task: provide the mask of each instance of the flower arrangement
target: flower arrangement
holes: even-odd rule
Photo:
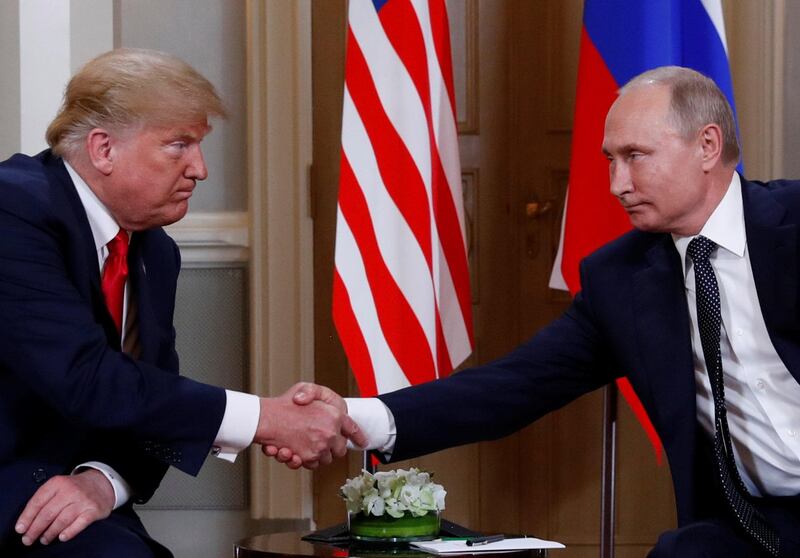
[[[439,512],[445,509],[445,500],[446,492],[442,485],[432,482],[432,475],[414,468],[407,470],[400,469],[372,474],[363,469],[361,475],[348,480],[341,488],[340,494],[345,501],[348,512],[353,515],[361,513],[365,516],[382,516],[386,514],[394,518],[400,518],[404,516],[422,517],[431,512]]]

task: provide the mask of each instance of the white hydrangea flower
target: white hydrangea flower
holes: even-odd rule
[[[365,515],[381,516],[384,512],[385,504],[383,499],[375,488],[373,488],[364,495],[363,502],[361,509]]]
[[[418,517],[433,511],[440,511],[444,509],[446,492],[441,485],[432,482],[431,475],[416,468],[405,470],[401,469],[371,474],[365,470],[357,477],[347,480],[340,491],[349,513],[362,513],[366,515],[380,516],[385,513],[397,519],[408,512],[412,515]]]

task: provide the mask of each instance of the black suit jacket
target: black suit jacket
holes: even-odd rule
[[[660,436],[671,466],[679,525],[717,514],[723,505],[717,490],[707,436],[698,428],[689,317],[680,257],[669,235],[632,231],[591,254],[581,264],[582,289],[566,313],[510,354],[490,364],[458,373],[450,378],[380,396],[394,414],[398,433],[392,460],[400,460],[460,444],[505,436],[620,375],[627,375]],[[742,180],[743,200],[748,249],[761,308],[773,345],[795,379],[800,381],[800,317],[798,313],[798,280],[800,204],[800,182],[778,181],[763,184]],[[789,500],[789,507],[797,511],[796,501]]]
[[[68,473],[84,460],[99,460],[113,466],[132,486],[137,503],[147,501],[170,465],[192,474],[198,473],[218,430],[225,407],[225,390],[180,377],[172,322],[180,257],[176,246],[161,228],[133,233],[129,255],[130,283],[137,304],[141,355],[137,361],[119,351],[119,336],[103,301],[95,247],[86,214],[62,160],[46,151],[34,158],[18,155],[0,164],[0,493],[0,544],[11,534],[14,521],[36,489],[50,476]]]

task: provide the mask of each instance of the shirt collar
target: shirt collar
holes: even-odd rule
[[[686,254],[689,242],[694,238],[701,235],[713,241],[721,248],[740,258],[745,256],[746,238],[740,177],[735,171],[726,193],[703,227],[698,235],[684,237],[673,234],[672,239],[679,253],[685,278],[687,270]]]
[[[96,250],[99,251],[104,247],[118,234],[120,227],[104,204],[99,199],[93,191],[68,162],[64,161],[67,170],[75,186],[84,208],[85,209],[95,244]]]

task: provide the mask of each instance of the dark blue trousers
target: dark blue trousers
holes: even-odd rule
[[[720,519],[711,519],[690,524],[680,528],[663,533],[659,538],[656,545],[648,555],[648,558],[760,558],[768,556],[759,548],[742,532]],[[776,527],[781,535],[781,558],[800,558],[800,533],[782,528],[789,525],[782,525],[778,517],[771,517],[767,514],[768,519],[772,519],[771,524]]]
[[[73,539],[63,543],[55,540],[48,545],[36,543],[30,547],[24,547],[17,538],[8,548],[0,549],[0,556],[19,558],[173,558],[172,552],[150,538],[138,517],[127,505],[113,512],[107,519],[94,523]]]

